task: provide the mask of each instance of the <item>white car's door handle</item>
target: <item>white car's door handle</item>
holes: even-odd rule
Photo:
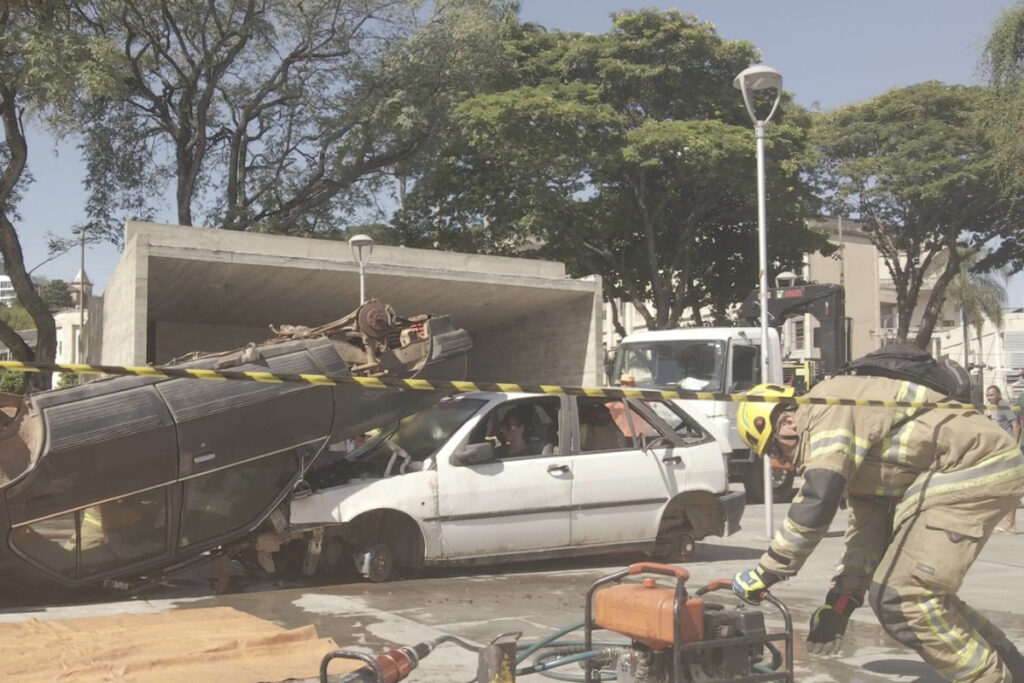
[[[569,474],[570,470],[569,466],[565,465],[551,465],[547,467],[547,473],[554,473]]]
[[[682,459],[680,456],[674,455],[671,456],[667,455],[662,457],[662,462],[669,464],[675,464],[677,465],[682,463]]]

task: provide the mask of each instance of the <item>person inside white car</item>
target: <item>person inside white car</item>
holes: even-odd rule
[[[533,408],[525,404],[519,404],[512,407],[504,414],[499,427],[502,444],[497,450],[497,457],[501,458],[540,455],[550,451],[551,447],[536,436],[533,427]]]

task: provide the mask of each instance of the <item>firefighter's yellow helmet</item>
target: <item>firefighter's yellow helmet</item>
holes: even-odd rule
[[[742,402],[737,411],[737,429],[742,440],[758,455],[763,455],[770,441],[773,429],[772,419],[773,411],[781,404],[774,402]],[[795,395],[795,391],[792,387],[776,384],[759,384],[747,392],[747,396],[786,397],[791,397]]]

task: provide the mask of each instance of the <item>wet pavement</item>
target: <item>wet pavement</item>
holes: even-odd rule
[[[607,556],[597,559],[561,561],[469,569],[433,569],[387,584],[278,585],[261,578],[234,593],[215,595],[202,583],[153,590],[140,598],[93,603],[0,609],[0,623],[13,621],[219,606],[230,606],[291,628],[313,623],[321,636],[330,636],[342,647],[377,653],[396,646],[412,644],[450,634],[482,646],[504,632],[523,632],[523,640],[535,640],[583,619],[585,593],[593,582],[643,558],[632,556]],[[830,532],[799,576],[772,591],[791,609],[795,632],[796,680],[811,683],[897,681],[928,683],[940,681],[918,658],[885,635],[868,607],[855,611],[840,657],[809,656],[803,643],[809,617],[824,596],[832,569],[841,555],[845,515],[840,512]],[[1024,644],[1024,594],[1014,588],[1024,568],[1024,536],[994,535],[967,577],[960,596],[1006,631],[1011,641]],[[741,533],[699,544],[695,559],[682,565],[691,573],[690,590],[714,579],[726,578],[753,565],[766,547],[763,505],[748,506]],[[448,642],[435,650],[407,680],[468,682],[476,679],[477,655]],[[781,628],[783,623],[777,612],[764,607],[769,630]],[[537,674],[516,679],[527,682],[549,680]],[[776,506],[776,523],[780,522],[787,506]],[[727,593],[720,596],[729,607],[735,604]],[[583,638],[581,631],[567,638]]]

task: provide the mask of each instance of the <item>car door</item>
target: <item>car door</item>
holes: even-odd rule
[[[640,410],[637,403],[627,399],[612,399],[579,396],[574,399],[575,433],[573,463],[572,512],[570,522],[572,544],[576,546],[623,544],[652,540],[656,537],[662,509],[670,498],[686,488],[686,464],[667,428],[653,416]]]
[[[536,397],[500,402],[466,425],[459,438],[460,443],[487,447],[485,442],[500,443],[496,428],[507,412],[517,406],[525,406],[532,410],[537,422],[534,428],[543,444],[536,455],[503,456],[498,448],[493,459],[472,464],[456,465],[443,458],[438,463],[438,509],[442,541],[442,552],[445,559],[515,554],[570,546],[569,509],[573,476],[570,456],[561,453],[560,439],[563,399],[559,397]]]

